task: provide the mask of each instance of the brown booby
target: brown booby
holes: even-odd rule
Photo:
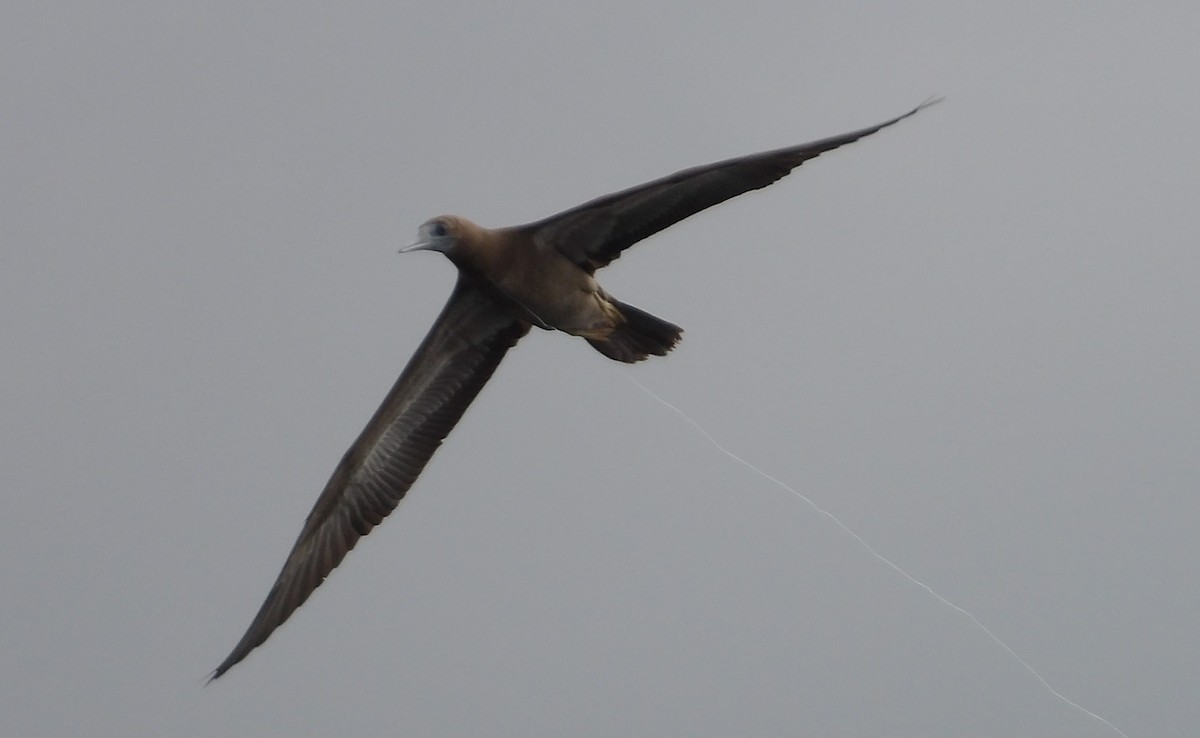
[[[512,346],[534,326],[580,336],[608,358],[629,363],[669,352],[683,334],[679,327],[615,299],[598,285],[593,274],[635,243],[694,214],[743,193],[772,184],[809,159],[883,129],[938,101],[934,99],[884,123],[825,139],[696,167],[591,201],[535,223],[492,230],[455,216],[436,217],[420,226],[417,241],[401,251],[439,250],[458,268],[458,278],[448,302],[377,411],[339,463],[311,511],[268,596],[238,644],[211,676],[218,678],[269,637],[308,598],[360,539],[395,509],[431,457]]]

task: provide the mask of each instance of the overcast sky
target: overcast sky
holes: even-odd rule
[[[1063,695],[1133,736],[1188,736],[1199,723],[1200,311],[1200,59],[1196,2],[615,3],[9,3],[0,8],[0,472],[4,492],[0,531],[0,732],[13,736],[1089,736],[1120,735],[1057,697],[976,624],[882,563],[830,520],[712,446],[693,426],[640,390],[631,377],[686,413],[726,447],[835,515],[881,554],[981,621]],[[599,276],[612,294],[686,328],[672,355],[626,368],[567,335],[534,331],[510,355],[405,500],[271,640],[212,686],[202,684],[248,626],[326,479],[420,341],[451,289],[454,268],[437,254],[396,255],[424,219],[448,211],[494,226],[525,222],[685,167],[852,130],[901,113],[934,93],[946,102],[644,242]]]

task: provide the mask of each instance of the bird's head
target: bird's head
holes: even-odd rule
[[[428,220],[419,227],[416,241],[400,249],[401,253],[423,250],[438,251],[452,258],[462,243],[469,229],[466,222],[462,219],[455,216],[444,215]]]

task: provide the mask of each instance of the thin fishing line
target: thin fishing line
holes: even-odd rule
[[[969,611],[945,598],[929,585],[919,580],[879,552],[864,539],[832,513],[817,505],[813,500],[721,445],[706,429],[677,407],[670,403],[628,374],[621,375],[659,403],[680,417],[694,428],[713,446],[725,455],[800,499],[812,509],[832,522],[850,536],[872,556],[939,601],[967,618],[1014,659],[1039,682],[1051,694],[1066,704],[1087,716],[1101,723],[1125,738],[1131,737],[1106,719],[1065,696],[1051,686],[1049,682],[1011,647]]]

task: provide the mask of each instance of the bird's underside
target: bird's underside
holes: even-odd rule
[[[931,100],[900,116],[874,126],[804,144],[700,166],[594,200],[541,221],[513,228],[490,230],[450,216],[427,222],[421,229],[422,240],[411,248],[440,250],[458,266],[459,276],[448,302],[374,415],[338,464],[311,511],[268,596],[240,641],[211,676],[217,679],[268,638],[307,599],[359,540],[391,513],[512,346],[534,325],[578,334],[611,359],[628,362],[666,353],[679,341],[679,327],[610,297],[591,281],[594,272],[612,262],[635,243],[717,203],[776,182],[805,161],[898,122],[938,100]],[[576,283],[598,301],[595,315],[588,306],[560,310],[559,296],[574,294]],[[534,315],[533,309],[564,316],[558,323]],[[534,279],[526,274],[554,274],[553,279]],[[553,268],[535,262],[539,259],[554,259]]]

